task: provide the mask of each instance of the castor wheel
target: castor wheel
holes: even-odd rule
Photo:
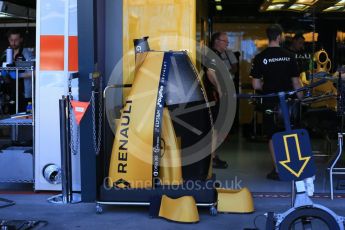
[[[218,212],[216,207],[215,206],[211,206],[210,209],[210,215],[212,216],[216,216]]]
[[[99,204],[97,204],[96,207],[96,212],[97,214],[101,214],[103,211],[103,209],[101,205]]]

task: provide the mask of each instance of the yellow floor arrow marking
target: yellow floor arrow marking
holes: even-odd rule
[[[290,172],[297,177],[299,177],[303,171],[309,161],[311,157],[302,157],[300,149],[299,141],[298,136],[297,134],[292,134],[288,135],[285,135],[283,136],[284,140],[285,153],[286,153],[287,160],[281,161],[278,162]],[[304,161],[303,165],[302,166],[299,170],[298,172],[297,172],[289,167],[289,166],[286,164],[291,162],[290,158],[290,154],[287,139],[290,138],[295,138],[297,151],[298,153],[298,160],[300,161]]]

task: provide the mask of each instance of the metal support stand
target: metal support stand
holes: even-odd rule
[[[295,181],[291,181],[291,207],[294,207],[295,197],[296,197],[295,186]]]
[[[326,223],[329,228],[327,229],[338,230],[344,230],[344,225],[345,217],[339,216],[331,210],[324,206],[313,203],[313,202],[306,193],[303,181],[297,181],[294,186],[297,190],[297,194],[293,203],[293,207],[283,213],[266,213],[267,219],[266,226],[266,230],[280,229],[282,230],[295,229],[294,226],[296,221],[301,221],[303,229],[312,229],[312,225],[310,217],[312,217],[321,220]]]
[[[338,133],[338,147],[337,152],[335,156],[331,162],[331,166],[327,169],[329,170],[330,186],[331,199],[333,200],[334,196],[333,181],[333,175],[345,175],[345,168],[337,167],[336,166],[336,165],[340,159],[343,152],[343,141],[344,131],[345,107],[345,90],[344,86],[345,86],[340,74],[339,72],[338,87],[337,107],[337,111],[339,118],[339,125],[340,125]]]
[[[73,193],[72,186],[72,162],[71,157],[70,138],[71,140],[70,131],[70,111],[69,106],[70,98],[68,95],[67,97],[63,96],[59,101],[60,121],[60,137],[61,153],[62,187],[62,194],[61,194],[48,198],[48,202],[58,204],[62,204],[77,203],[81,202],[81,195],[77,193]]]
[[[320,220],[328,226],[328,229],[337,230],[344,230],[344,225],[345,217],[339,216],[329,209],[321,205],[314,204],[307,194],[305,183],[301,179],[304,177],[298,176],[296,181],[292,181],[292,207],[283,213],[274,213],[270,212],[265,214],[267,218],[266,225],[266,230],[271,230],[275,229],[284,230],[288,230],[295,229],[295,223],[302,223],[302,229],[312,229],[312,220],[315,219]],[[269,94],[265,96],[250,95],[249,98],[266,97],[274,97],[278,96],[280,101],[280,108],[282,112],[286,131],[290,131],[291,129],[288,110],[288,106],[286,102],[286,95],[292,95],[299,92],[307,90],[308,88],[304,87],[297,90],[285,93],[284,91],[277,94]],[[322,84],[326,81],[319,81],[311,84],[309,88],[312,88]],[[342,145],[343,131],[339,137],[341,139],[339,147],[341,154],[342,150]],[[245,94],[240,96],[244,98],[248,98]],[[341,157],[339,156],[335,161]],[[334,162],[333,167],[336,166]]]
[[[291,131],[291,127],[290,118],[289,116],[285,116],[289,114],[289,109],[288,105],[286,101],[286,94],[285,92],[281,92],[277,95],[279,95],[280,107],[281,111],[282,111],[284,123],[285,129],[287,131]],[[296,196],[295,191],[295,181],[292,181],[291,184],[291,207],[294,207],[295,197]]]
[[[330,186],[331,199],[333,200],[334,198],[333,179],[333,176],[336,175],[345,175],[345,168],[337,168],[336,165],[340,158],[342,154],[343,150],[343,137],[345,133],[338,133],[338,149],[334,160],[333,161],[331,165],[328,169],[329,170]]]

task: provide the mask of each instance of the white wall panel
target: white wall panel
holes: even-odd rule
[[[77,27],[77,0],[70,0],[69,5],[69,35],[72,36],[77,36],[78,32]]]
[[[36,68],[35,117],[35,190],[61,190],[61,185],[53,185],[48,183],[43,177],[42,170],[48,164],[54,164],[61,166],[59,106],[59,100],[62,96],[67,94],[68,78],[69,73],[67,60],[68,62],[68,49],[66,46],[68,40],[68,36],[77,36],[77,0],[37,0],[37,18],[36,23],[37,27],[36,38],[36,59],[37,63]],[[64,53],[64,57],[65,61],[63,69],[57,70],[42,71],[40,64],[42,60],[40,56],[41,46],[41,35],[51,35],[64,37],[65,44]],[[80,152],[78,148],[77,154],[72,156],[73,178],[73,186],[74,190],[80,190]],[[78,80],[73,80],[72,86],[74,99],[78,99]],[[76,139],[76,133],[74,133],[72,138]]]
[[[41,9],[40,14],[36,14],[40,17],[36,19],[39,20],[41,24],[40,33],[40,35],[51,35],[64,34],[65,13],[65,1],[67,0],[37,0],[37,5],[40,4]]]

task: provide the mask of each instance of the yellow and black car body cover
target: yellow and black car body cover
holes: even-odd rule
[[[159,185],[179,185],[188,180],[206,180],[210,174],[211,148],[206,144],[211,143],[211,131],[212,124],[209,107],[197,73],[186,51],[171,51],[167,52],[155,51],[144,51],[136,44],[136,60],[135,77],[129,94],[125,101],[117,127],[110,161],[107,186],[117,188],[144,189],[157,187]],[[192,155],[200,150],[209,154],[193,157]],[[191,163],[190,159],[197,159]],[[138,45],[141,41],[136,41]]]
[[[212,186],[211,172],[212,132],[212,120],[209,105],[199,77],[195,68],[186,51],[150,51],[146,38],[135,40],[136,62],[134,78],[129,94],[124,100],[124,105],[119,119],[116,123],[116,130],[109,165],[109,170],[106,185],[107,189],[101,189],[100,195],[104,201],[137,202],[150,202],[150,216],[159,217],[179,222],[192,223],[200,221],[196,203],[203,203],[212,204],[216,202],[216,191]]]

